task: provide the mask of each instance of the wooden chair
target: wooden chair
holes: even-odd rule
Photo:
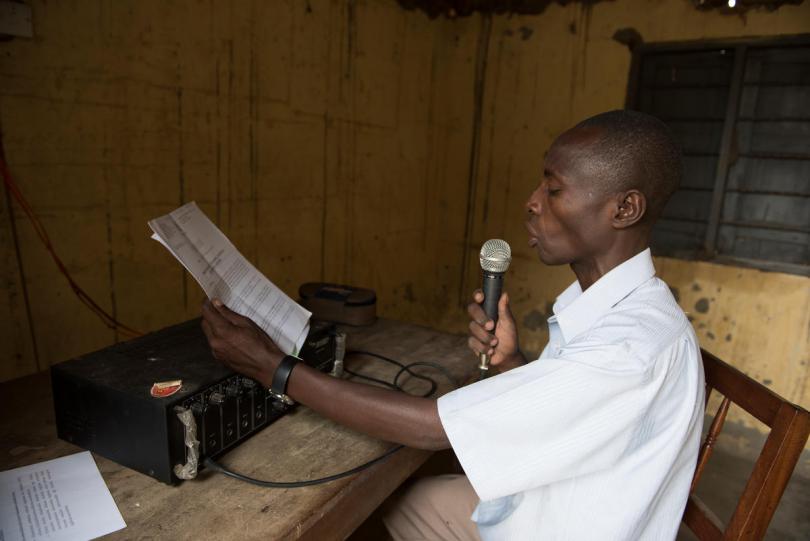
[[[702,350],[706,384],[706,404],[713,389],[724,396],[701,448],[690,494],[684,514],[683,521],[700,540],[758,540],[763,538],[769,524],[810,433],[810,413],[782,398],[761,384],[706,351]],[[731,401],[770,427],[771,429],[729,523],[725,527],[717,517],[694,493],[724,422]]]

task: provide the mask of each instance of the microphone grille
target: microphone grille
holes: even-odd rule
[[[511,261],[511,249],[508,243],[500,239],[492,239],[485,242],[482,247],[480,253],[480,263],[482,270],[492,272],[503,273],[508,269]]]

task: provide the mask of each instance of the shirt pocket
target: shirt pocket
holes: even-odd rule
[[[494,525],[508,518],[520,504],[524,496],[522,492],[512,495],[487,501],[480,501],[473,513],[471,519],[479,525],[484,526]]]

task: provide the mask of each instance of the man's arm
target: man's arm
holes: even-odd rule
[[[328,418],[355,430],[383,440],[401,443],[407,446],[423,449],[438,450],[449,448],[450,444],[439,418],[436,399],[411,396],[404,393],[355,382],[340,380],[322,373],[300,362],[292,372],[288,385],[288,393],[293,399],[302,403]]]
[[[287,391],[289,396],[329,419],[376,438],[418,448],[436,450],[449,448],[450,444],[439,418],[436,399],[416,397],[403,393],[339,379],[328,376],[300,362],[289,376]],[[215,357],[235,371],[257,380],[268,389],[283,354],[266,334],[249,319],[237,314],[216,300],[204,303],[202,326]]]

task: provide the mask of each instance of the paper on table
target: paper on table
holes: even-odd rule
[[[160,242],[176,257],[198,282],[209,298],[218,298],[232,310],[251,319],[268,334],[285,354],[297,355],[305,341],[309,328],[309,320],[311,313],[299,305],[271,282],[246,259],[217,227],[199,208],[195,202],[190,202],[165,215],[148,222],[154,233],[152,238]]]
[[[0,538],[4,541],[17,541],[37,539],[48,539],[54,541],[81,540],[92,539],[122,529],[126,525],[90,453],[84,452],[7,471],[0,472]]]

